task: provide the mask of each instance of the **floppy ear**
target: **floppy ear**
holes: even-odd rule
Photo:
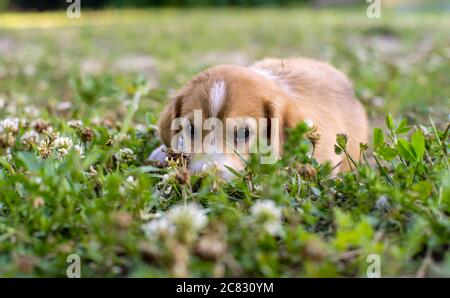
[[[296,123],[295,123],[292,111],[292,107],[284,100],[270,100],[264,102],[264,113],[266,118],[268,122],[267,133],[267,138],[270,143],[277,141],[279,146],[279,152],[282,153],[282,147],[287,138],[286,128],[290,128],[294,127]],[[271,118],[274,118],[278,120],[278,127],[273,127],[273,123],[271,123]],[[276,140],[273,138],[279,138]]]
[[[158,125],[159,127],[159,134],[161,139],[165,145],[170,147],[172,137],[174,133],[171,129],[171,124],[173,120],[181,116],[182,100],[182,96],[177,96],[168,104],[161,114]]]

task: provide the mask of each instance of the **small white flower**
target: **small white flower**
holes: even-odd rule
[[[74,151],[82,158],[84,157],[84,152],[83,148],[79,145],[75,145],[74,147]]]
[[[120,143],[122,142],[130,139],[130,136],[128,134],[122,133],[118,133],[120,134],[115,135],[113,138],[115,142]]]
[[[60,112],[64,112],[70,110],[72,106],[72,103],[67,101],[63,101],[65,102],[61,102],[57,105],[56,109]]]
[[[59,137],[55,139],[53,143],[56,150],[57,149],[61,148],[70,149],[73,145],[73,144],[72,140],[68,137]]]
[[[173,207],[168,211],[167,216],[170,221],[176,226],[185,228],[191,231],[196,232],[200,230],[206,226],[208,221],[205,210],[197,204],[193,203],[190,203],[186,205],[178,205]]]
[[[70,126],[72,128],[78,128],[83,127],[83,122],[80,120],[71,120],[67,122],[68,126]]]
[[[7,162],[10,162],[12,159],[11,149],[9,147],[6,151],[5,155],[3,157]],[[0,154],[0,156],[1,158],[2,156]]]
[[[165,217],[161,217],[163,218],[155,219],[141,226],[145,234],[149,239],[156,240],[163,237],[168,236],[172,236],[175,232],[175,226]]]
[[[102,119],[100,117],[96,116],[92,118],[91,119],[91,124],[96,125],[101,125]]]
[[[133,185],[137,185],[137,183],[136,179],[132,176],[128,176],[126,180],[126,182]]]
[[[310,119],[306,119],[304,120],[305,124],[309,127],[307,128],[312,128],[314,126],[314,122]]]
[[[163,214],[156,214],[154,219],[148,223],[143,225],[142,228],[148,238],[154,240],[168,236],[172,236],[176,233],[181,233],[180,235],[191,237],[197,237],[196,233],[205,227],[208,221],[205,210],[202,207],[195,203],[190,203],[186,205],[177,205],[169,209],[167,213]]]
[[[170,179],[171,178],[169,174],[165,174],[162,176],[161,183],[167,183]]]
[[[22,145],[28,149],[29,149],[33,146],[31,145],[36,145],[39,141],[39,135],[36,131],[32,130],[30,130],[23,134],[21,138],[20,139]]]
[[[117,161],[122,162],[129,162],[133,161],[136,157],[132,149],[128,148],[122,148],[124,149],[120,149],[119,152],[114,155]]]
[[[26,106],[24,109],[25,114],[29,117],[35,118],[39,116],[39,109],[34,106]]]
[[[12,133],[17,133],[19,128],[19,119],[17,118],[7,118],[1,121],[0,122],[0,133],[6,132],[7,133],[11,132]]]
[[[137,124],[135,125],[135,129],[138,133],[143,134],[145,134],[147,129],[147,127],[145,125],[141,124]]]
[[[58,157],[61,158],[67,155],[72,148],[73,146],[73,141],[68,137],[59,137],[54,140],[53,145],[54,149],[58,152]]]
[[[270,234],[274,235],[278,234],[281,229],[281,223],[282,213],[280,208],[276,206],[274,202],[270,200],[259,200],[252,206],[250,212],[253,218],[254,222],[260,224],[265,231]]]
[[[32,180],[34,184],[38,185],[42,184],[43,181],[41,177],[34,177]]]
[[[119,193],[123,196],[127,195],[126,194],[126,188],[124,186],[120,186],[119,189]]]
[[[12,115],[16,115],[17,113],[17,108],[16,104],[12,103],[8,103],[8,106],[7,104],[5,111],[6,109],[7,114]]]
[[[29,123],[27,119],[23,118],[20,118],[19,121],[19,126],[24,127],[28,127],[28,123]]]
[[[126,180],[124,182],[122,187],[124,187],[124,193],[126,189],[132,189],[136,187],[137,187],[138,183],[136,179],[132,176],[128,176]]]
[[[52,145],[50,140],[48,139],[43,139],[45,140],[41,140],[37,148],[39,153],[39,156],[42,158],[47,158],[51,155],[52,149]]]

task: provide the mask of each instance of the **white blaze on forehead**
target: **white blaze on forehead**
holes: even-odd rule
[[[213,85],[210,91],[210,96],[211,110],[213,117],[216,117],[222,105],[225,98],[226,93],[226,89],[225,82],[223,81],[216,81]]]

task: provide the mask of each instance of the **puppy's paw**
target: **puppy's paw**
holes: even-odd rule
[[[150,161],[157,161],[163,166],[167,165],[165,160],[167,156],[166,150],[164,150],[168,147],[164,145],[161,145],[161,146],[155,149],[151,154],[148,159]]]

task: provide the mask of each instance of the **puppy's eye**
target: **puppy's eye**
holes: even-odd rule
[[[235,135],[235,142],[245,141],[249,141],[248,140],[250,136],[250,129],[247,127],[243,127],[238,130]]]

